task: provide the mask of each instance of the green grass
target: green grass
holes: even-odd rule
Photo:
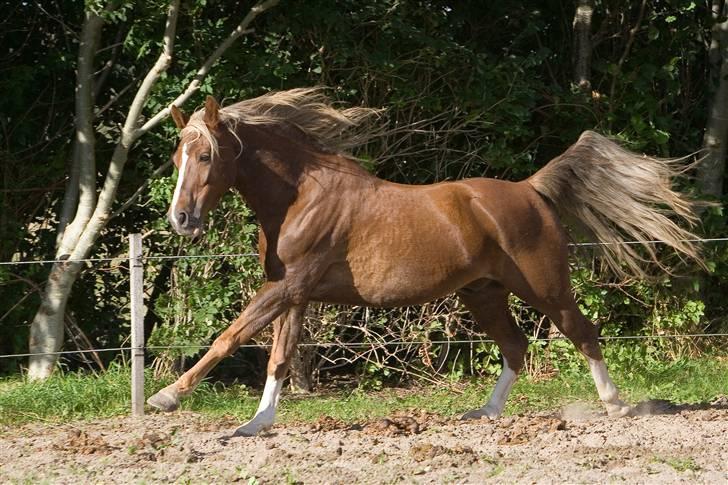
[[[683,473],[681,472],[689,471],[696,472],[701,470],[701,467],[695,462],[693,458],[689,457],[685,458],[667,457],[663,457],[655,456],[653,461],[657,463],[663,463],[668,465],[677,471]]]
[[[59,373],[44,382],[26,382],[19,378],[0,379],[0,425],[12,426],[37,421],[56,423],[128,415],[130,404],[130,379],[127,367],[115,366],[105,373],[97,375],[82,373]],[[380,391],[349,390],[303,397],[284,395],[281,404],[280,421],[285,422],[312,421],[324,415],[351,422],[390,414],[407,409],[420,409],[445,415],[455,415],[482,405],[487,398],[493,383],[492,379],[460,383],[453,386],[428,386],[405,389],[386,388]],[[612,374],[625,399],[633,403],[647,399],[665,399],[680,403],[692,403],[709,401],[720,395],[728,395],[728,360],[715,357],[672,362],[613,366]],[[555,377],[548,379],[533,379],[526,376],[521,377],[513,390],[505,414],[552,409],[573,401],[597,401],[597,396],[586,366],[572,362]],[[224,386],[204,383],[192,396],[183,402],[183,408],[210,416],[233,415],[242,420],[252,415],[257,406],[258,395],[241,386]],[[148,377],[146,392],[147,397],[168,383]]]

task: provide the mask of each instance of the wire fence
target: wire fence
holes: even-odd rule
[[[128,261],[128,255],[112,257],[88,258],[71,259],[67,258],[55,259],[33,260],[4,261],[0,262],[0,266],[43,264],[68,263],[82,263]],[[190,255],[145,255],[140,258],[144,261],[163,260],[196,259],[209,259],[243,257],[258,257],[259,253],[220,253],[218,254]],[[667,241],[657,240],[651,240],[649,241],[596,242],[568,243],[568,247],[594,247],[614,245],[665,244]],[[723,238],[685,239],[679,242],[696,242],[705,243],[728,242],[728,237]]]
[[[446,345],[496,343],[493,339],[481,338],[430,340],[394,340],[382,342],[308,342],[300,343],[298,347],[309,348],[366,348],[375,345],[379,347],[413,345]],[[128,346],[93,348],[47,352],[34,352],[10,354],[0,354],[0,359],[15,358],[22,358],[45,355],[61,355],[132,351],[140,349],[153,351],[191,349],[201,350],[210,349],[211,345],[201,345],[190,344],[186,345],[150,346],[136,347]],[[621,340],[684,339],[695,339],[728,337],[728,333],[687,333],[685,334],[636,335],[600,336],[600,341]],[[35,260],[0,261],[0,266],[17,265],[72,263],[129,262],[129,255],[124,256],[71,259],[67,258]],[[250,257],[259,257],[258,253],[247,252],[243,253],[222,253],[195,255],[144,255],[139,258],[143,261],[154,261],[192,259],[210,259]],[[569,247],[595,247],[613,244],[633,245],[645,243],[638,241],[626,241],[617,243],[588,242],[580,243],[569,243]],[[680,242],[694,242],[707,243],[728,242],[728,237],[718,238],[684,239]],[[561,335],[552,337],[529,337],[529,342],[546,342],[569,339]],[[260,343],[241,344],[240,348],[270,348],[272,344]],[[666,241],[655,240],[646,242],[653,244],[664,244]]]
[[[454,359],[469,352],[472,359],[477,344],[496,344],[493,339],[483,338],[474,332],[444,332],[447,338],[429,338],[429,330],[423,335],[421,331],[413,334],[402,329],[384,334],[369,331],[367,327],[368,317],[365,312],[364,325],[355,326],[338,320],[342,312],[336,312],[335,324],[359,332],[344,342],[339,334],[333,340],[310,333],[311,341],[298,344],[300,362],[318,355],[317,370],[332,370],[363,359],[368,363],[392,370],[399,370],[405,374],[431,382],[444,369],[451,350],[455,353]],[[159,352],[189,350],[185,355],[195,354],[213,346],[192,344],[176,345],[146,345],[144,325],[144,262],[259,257],[258,253],[250,252],[187,255],[143,254],[141,234],[129,234],[129,253],[120,256],[72,259],[68,257],[39,260],[1,261],[0,267],[28,265],[110,263],[128,262],[129,276],[129,302],[131,321],[130,345],[95,348],[75,322],[66,323],[69,329],[76,328],[78,335],[69,335],[79,348],[71,350],[1,354],[0,360],[50,356],[78,355],[86,363],[96,362],[103,370],[104,366],[98,354],[104,352],[128,352],[131,363],[131,407],[133,416],[144,415],[144,379],[145,351]],[[654,335],[607,335],[598,337],[602,341],[627,341],[691,339],[717,339],[728,337],[728,333],[693,333],[678,334],[662,333]],[[414,315],[413,322],[421,322],[431,317],[436,319],[443,309],[457,320],[463,315],[446,299],[426,311],[428,305],[422,306],[420,316]],[[530,343],[568,340],[565,336],[558,334],[542,338],[540,322],[529,339]],[[626,241],[619,243],[569,243],[570,248],[593,248],[612,244],[645,244],[638,241]],[[687,239],[682,242],[716,243],[728,242],[726,238]],[[410,361],[416,356],[434,375],[413,367]],[[241,348],[270,348],[273,344],[253,342],[239,346]],[[435,345],[444,350],[437,355],[432,353]],[[405,309],[403,320],[409,322],[409,309]],[[647,241],[648,244],[662,244],[666,241]],[[14,308],[24,301],[25,296],[12,307]],[[413,328],[420,324],[406,323]],[[322,313],[312,318],[324,318]],[[159,361],[155,358],[155,373]],[[689,345],[694,345],[694,340],[689,340]],[[355,339],[367,339],[364,343]],[[409,335],[420,335],[413,339]]]
[[[414,345],[446,345],[467,344],[496,343],[491,339],[453,339],[451,340],[427,340],[372,342],[303,342],[298,344],[299,347],[310,348],[366,348],[375,345],[379,347]],[[598,336],[599,341],[624,340],[678,339],[693,338],[703,338],[728,337],[728,333],[691,333],[687,334],[633,335]],[[97,348],[49,352],[13,354],[0,354],[0,358],[19,358],[46,355],[59,355],[78,354],[119,351],[130,351],[138,348],[125,345],[124,347]],[[173,345],[161,346],[155,345],[140,347],[146,350],[175,350],[188,349],[203,350],[211,348],[211,345],[204,345],[189,344],[185,345]],[[545,342],[570,340],[566,337],[562,336],[537,338],[533,337],[528,338],[529,342]],[[239,349],[250,348],[271,348],[272,344],[262,343],[240,344]]]
[[[0,266],[43,264],[68,263],[103,262],[124,262],[128,261],[128,256],[123,256],[96,258],[86,258],[74,259],[66,258],[56,259],[34,260],[8,261],[0,262]],[[258,253],[224,253],[219,254],[193,255],[152,255],[142,256],[142,261],[163,260],[196,259],[211,259],[222,258],[245,257],[259,257]]]

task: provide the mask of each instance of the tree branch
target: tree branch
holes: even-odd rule
[[[110,218],[111,210],[131,146],[138,137],[137,128],[142,109],[154,85],[161,75],[170,65],[173,52],[174,41],[179,10],[180,0],[172,0],[169,6],[163,41],[163,48],[159,57],[142,82],[131,104],[118,142],[112,155],[108,171],[94,212],[78,242],[73,249],[69,259],[82,259],[87,255],[99,234]]]
[[[126,28],[122,25],[118,29],[114,40],[111,45],[97,51],[97,54],[109,48],[112,50],[110,58],[98,74],[98,77],[95,83],[94,94],[94,99],[97,99],[109,76],[117,62],[119,55],[123,46],[123,38]]]
[[[121,143],[130,148],[131,144],[140,136],[137,129],[138,124],[140,120],[141,112],[154,85],[164,71],[166,71],[171,63],[173,52],[177,21],[179,13],[180,0],[173,0],[170,4],[165,28],[162,52],[154,65],[149,71],[142,82],[131,104],[122,132]]]
[[[241,36],[250,32],[248,27],[257,16],[277,5],[280,0],[266,0],[255,5],[233,31],[229,35],[205,61],[183,93],[178,96],[171,104],[179,107],[187,101],[199,88],[201,82],[209,72],[212,67],[230,46]],[[169,115],[169,106],[158,112],[141,127],[137,132],[137,138],[156,126]]]
[[[629,32],[629,36],[623,52],[617,63],[617,68],[613,74],[610,89],[609,100],[610,104],[608,110],[612,111],[614,103],[614,96],[617,78],[621,73],[622,67],[630,52],[635,39],[636,35],[640,28],[645,14],[647,4],[647,0],[642,0],[637,20],[633,28]]]
[[[123,212],[137,200],[143,193],[153,180],[165,172],[172,164],[171,158],[155,170],[148,179],[144,181],[140,187],[117,209],[111,214],[110,218],[115,218]]]

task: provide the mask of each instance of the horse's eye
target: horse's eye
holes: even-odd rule
[[[204,153],[199,156],[199,160],[203,162],[209,162],[211,159],[210,154],[206,153]]]

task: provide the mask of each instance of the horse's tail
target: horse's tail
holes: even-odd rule
[[[693,232],[679,226],[670,216],[692,228],[698,219],[695,212],[696,203],[671,188],[672,180],[686,169],[679,164],[683,159],[657,159],[633,153],[595,132],[585,131],[577,142],[528,179],[528,183],[541,195],[552,202],[558,211],[577,224],[591,239],[602,243],[603,255],[608,266],[620,276],[646,276],[643,263],[652,262],[669,273],[669,267],[659,261],[652,241],[661,241],[675,250],[677,254],[695,260],[704,267]],[[644,253],[637,252],[637,246],[644,248]],[[637,244],[625,243],[634,240]]]

